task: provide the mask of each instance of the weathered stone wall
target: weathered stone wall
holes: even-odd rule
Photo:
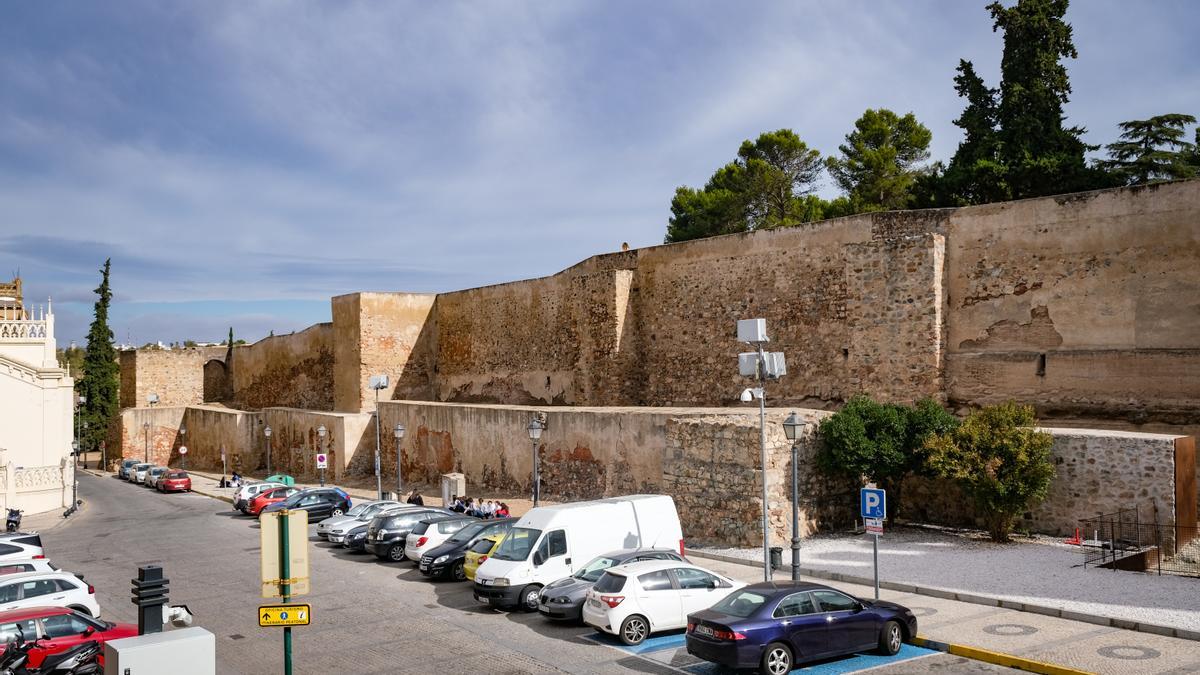
[[[265,424],[273,429],[269,444],[271,455],[271,471],[289,474],[300,480],[315,482],[320,474],[316,466],[316,454],[323,451],[329,456],[326,480],[330,483],[343,480],[351,458],[361,453],[368,436],[373,450],[374,431],[371,425],[374,415],[367,413],[339,413],[287,408],[269,408],[261,411],[255,426],[250,444],[254,450],[251,454],[255,457],[257,470],[265,471],[267,442],[262,433]],[[318,433],[321,426],[326,427],[326,437],[322,440]]]
[[[233,388],[232,404],[239,409],[254,410],[275,406],[285,406],[332,411],[334,403],[334,384],[333,369],[334,361],[333,324],[324,322],[292,334],[265,338],[252,344],[235,347],[231,364],[227,364]]]
[[[430,318],[436,296],[432,294],[390,293],[355,293],[332,298],[334,340],[334,409],[349,412],[373,410],[376,392],[368,387],[370,378],[375,375],[388,375],[389,387],[378,392],[380,400],[431,398],[433,385],[433,346],[435,322]]]
[[[184,406],[156,406],[152,408],[123,408],[109,430],[106,446],[106,455],[110,465],[124,458],[143,460],[147,457],[152,464],[177,466],[178,448],[183,441],[178,431],[188,408]]]
[[[159,400],[158,405],[169,406],[199,404],[204,401],[204,363],[209,359],[223,357],[223,348],[186,348],[169,350],[153,348],[121,351],[119,355],[120,373],[120,390],[119,399],[121,407],[146,406],[150,393],[158,394]]]

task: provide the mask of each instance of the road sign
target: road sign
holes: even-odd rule
[[[321,469],[327,469],[327,461],[328,459],[326,453],[320,453],[316,455],[316,468]]]
[[[258,607],[259,623],[261,627],[310,625],[311,609],[309,604],[288,604],[284,605],[267,605]]]
[[[877,518],[864,518],[864,527],[867,533],[876,536],[881,536],[883,532],[883,519]]]
[[[878,519],[882,520],[886,518],[886,494],[884,489],[870,488],[862,488],[860,491],[860,514],[863,519]]]
[[[279,511],[260,514],[261,593],[264,598],[281,597],[280,538]],[[288,515],[289,563],[289,574],[291,578],[290,596],[309,594],[308,527],[307,512],[300,510],[289,510]]]
[[[179,451],[180,455],[186,455],[188,451],[187,447],[185,446],[180,446]]]

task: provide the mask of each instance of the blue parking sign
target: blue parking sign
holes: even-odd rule
[[[885,490],[874,488],[862,488],[860,491],[860,507],[861,517],[865,519],[884,519],[886,516],[886,495]]]

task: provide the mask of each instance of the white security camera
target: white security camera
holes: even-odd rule
[[[747,388],[742,391],[740,398],[740,402],[750,402],[754,399],[752,389]]]

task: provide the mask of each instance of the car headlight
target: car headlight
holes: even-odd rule
[[[444,563],[449,560],[449,555],[440,556],[433,561],[433,564],[440,564]]]
[[[557,604],[570,604],[571,600],[569,596],[557,596],[559,597],[551,598],[550,602]]]
[[[505,578],[494,578],[492,585],[495,586],[501,586],[506,587],[510,585],[509,579]]]

